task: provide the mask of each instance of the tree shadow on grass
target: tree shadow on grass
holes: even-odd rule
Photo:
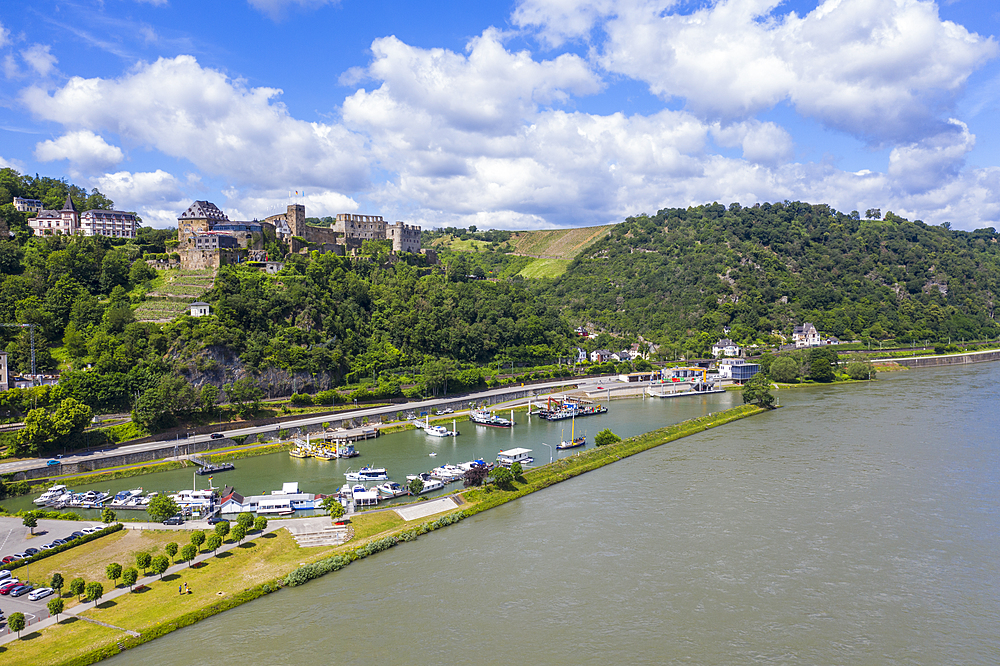
[[[277,537],[276,533],[271,532],[272,533],[267,533],[263,535],[262,536],[258,538],[273,539]]]
[[[256,547],[256,543],[252,541],[239,544],[238,548],[243,549],[247,549],[254,548]]]
[[[72,616],[68,616],[67,618],[58,622],[58,624],[68,625],[77,622],[82,621],[78,617]]]
[[[216,557],[221,559],[230,557],[233,555],[228,551],[220,553],[216,556]]]
[[[109,609],[117,606],[117,602],[113,600],[109,600],[97,605],[94,607],[101,609]]]
[[[165,575],[161,580],[165,582],[169,582],[180,578],[180,575],[176,573]]]
[[[140,586],[136,586],[132,591],[133,594],[142,594],[150,591],[151,589],[149,586],[144,585]]]
[[[43,635],[37,631],[30,632],[32,633],[22,635],[19,640],[26,641],[33,640],[39,638]]]

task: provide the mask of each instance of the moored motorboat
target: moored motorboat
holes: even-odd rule
[[[434,425],[432,426],[426,426],[424,429],[425,433],[432,436],[439,437],[456,436],[458,432],[449,430],[443,426]]]
[[[407,494],[408,490],[403,486],[397,482],[392,482],[388,481],[377,486],[375,489],[379,494],[389,497],[396,497]]]
[[[384,481],[388,479],[388,474],[386,468],[375,468],[366,466],[355,472],[350,470],[344,474],[348,482],[354,482]]]
[[[478,425],[497,427],[511,427],[515,424],[512,420],[503,418],[495,415],[490,410],[482,409],[474,409],[470,411],[469,420]]]

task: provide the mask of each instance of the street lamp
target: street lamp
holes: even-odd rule
[[[551,446],[546,443],[542,442],[541,444],[549,448],[550,452],[550,465],[553,461],[553,451]]]

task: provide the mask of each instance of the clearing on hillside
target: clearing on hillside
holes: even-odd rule
[[[548,230],[520,232],[510,239],[515,248],[514,254],[545,259],[558,259],[570,261],[580,254],[584,249],[608,233],[614,225],[602,225],[602,226],[557,230]]]

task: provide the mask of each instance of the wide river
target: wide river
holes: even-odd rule
[[[872,384],[818,387],[780,392],[782,409],[684,439],[605,467],[359,562],[339,572],[244,605],[116,657],[110,664],[238,664],[289,665],[382,663],[573,664],[1000,664],[1000,590],[998,586],[1000,430],[1000,363],[885,374]],[[661,422],[685,412],[715,411],[737,397],[722,396],[714,400],[617,401],[610,406],[625,434],[651,424],[648,410],[661,409]],[[583,419],[592,438],[597,420]]]

